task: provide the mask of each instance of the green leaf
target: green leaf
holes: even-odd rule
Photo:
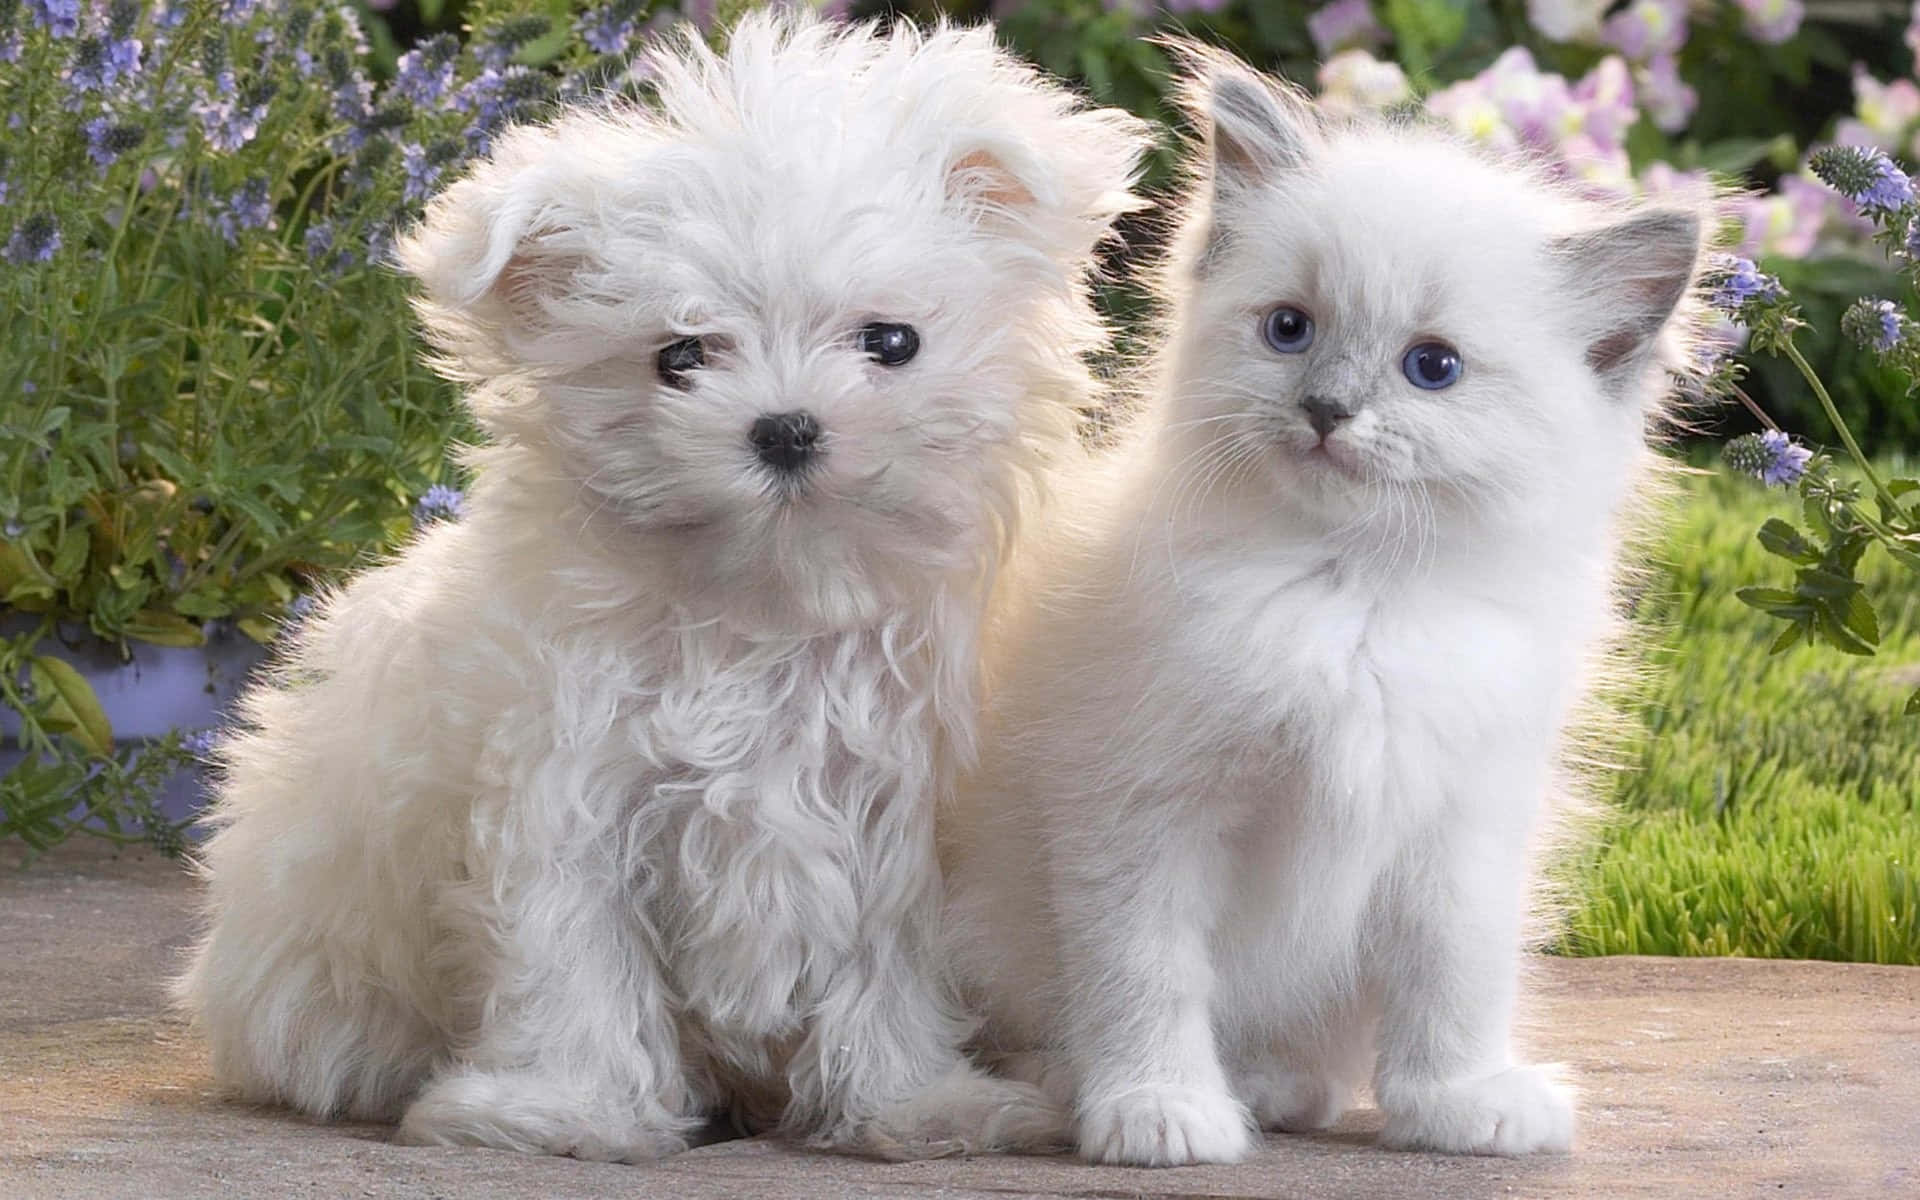
[[[92,753],[101,757],[111,756],[113,750],[111,726],[92,688],[72,665],[58,658],[36,655],[28,658],[30,674],[37,692],[50,704],[42,720],[48,729],[68,733]]]
[[[1877,648],[1882,637],[1874,608],[1863,590],[1854,592],[1844,603],[1836,601],[1832,606],[1844,625],[1864,642]]]
[[[1815,608],[1814,617],[1817,630],[1831,645],[1845,653],[1863,657],[1872,656],[1875,652],[1874,646],[1863,641],[1847,627],[1840,615],[1834,610],[1829,601],[1822,600]]]
[[[1786,610],[1807,611],[1807,605],[1804,597],[1796,593],[1774,588],[1750,586],[1737,589],[1736,597],[1751,607],[1764,611],[1777,614]]]
[[[1820,552],[1791,524],[1778,518],[1772,518],[1765,522],[1755,536],[1769,552],[1802,564],[1810,564],[1820,561]]]
[[[86,563],[89,547],[89,539],[86,529],[78,524],[69,526],[60,540],[51,564],[50,573],[58,579],[70,579],[78,575]]]
[[[1804,636],[1810,637],[1810,626],[1803,621],[1796,621],[1786,627],[1770,646],[1769,653],[1774,656],[1783,653],[1791,647]]]
[[[1816,567],[1801,568],[1796,574],[1797,590],[1803,597],[1843,600],[1859,591],[1862,585],[1852,577]]]
[[[1904,707],[1903,714],[1909,716],[1920,716],[1920,689],[1910,695]]]
[[[150,609],[141,609],[123,628],[122,632],[127,636],[158,645],[180,647],[192,647],[204,644],[205,639],[202,629],[178,614],[161,612]]]

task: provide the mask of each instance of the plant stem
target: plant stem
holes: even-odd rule
[[[1888,508],[1897,513],[1902,511],[1897,501],[1866,457],[1839,413],[1827,389],[1791,339],[1787,338],[1782,341],[1782,351],[1806,380],[1854,461],[1872,486],[1877,496]]]

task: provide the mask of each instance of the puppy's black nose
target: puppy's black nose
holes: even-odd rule
[[[1323,440],[1340,424],[1353,416],[1354,412],[1344,404],[1324,397],[1310,395],[1301,402],[1312,427]]]
[[[750,431],[750,439],[760,460],[780,470],[791,472],[804,466],[813,453],[820,431],[818,422],[811,414],[804,411],[762,415],[753,424]]]

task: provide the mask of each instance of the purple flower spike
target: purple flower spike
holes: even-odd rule
[[[456,519],[463,513],[464,495],[458,488],[437,484],[431,486],[418,500],[414,509],[415,526],[421,526],[443,519]]]
[[[80,0],[28,0],[27,10],[35,23],[47,29],[54,38],[68,38],[76,36],[79,30],[81,9]]]
[[[1760,442],[1768,457],[1758,475],[1767,486],[1788,486],[1799,481],[1805,473],[1806,467],[1811,458],[1811,451],[1805,447],[1793,444],[1784,432],[1777,430],[1767,430],[1760,435]]]
[[[16,226],[0,254],[12,265],[24,265],[51,261],[63,243],[57,221],[50,213],[34,213]]]

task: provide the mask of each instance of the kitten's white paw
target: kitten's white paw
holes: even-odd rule
[[[1307,1132],[1326,1129],[1337,1122],[1351,1104],[1352,1089],[1327,1077],[1307,1072],[1290,1071],[1274,1066],[1263,1066],[1247,1071],[1236,1083],[1236,1092],[1248,1105],[1261,1128],[1289,1132]]]
[[[894,1162],[985,1152],[1058,1153],[1070,1147],[1068,1112],[1040,1089],[1028,1083],[990,1077],[971,1070],[958,1071],[918,1095],[889,1108],[840,1137],[829,1134],[825,1143]]]
[[[466,1070],[444,1075],[430,1083],[404,1114],[394,1140],[406,1145],[478,1146],[599,1161],[645,1163],[688,1148],[680,1123],[664,1118],[657,1124],[568,1093],[550,1080],[534,1076]]]
[[[1148,1086],[1083,1105],[1079,1120],[1078,1142],[1082,1157],[1097,1163],[1144,1166],[1173,1166],[1197,1163],[1232,1163],[1247,1157],[1252,1145],[1251,1123],[1246,1108],[1225,1092],[1174,1086]]]
[[[1387,1118],[1381,1142],[1395,1148],[1506,1156],[1568,1152],[1573,1140],[1574,1108],[1572,1091],[1560,1081],[1558,1068],[1543,1066],[1515,1067],[1480,1079],[1437,1085],[1384,1087],[1380,1099]]]

